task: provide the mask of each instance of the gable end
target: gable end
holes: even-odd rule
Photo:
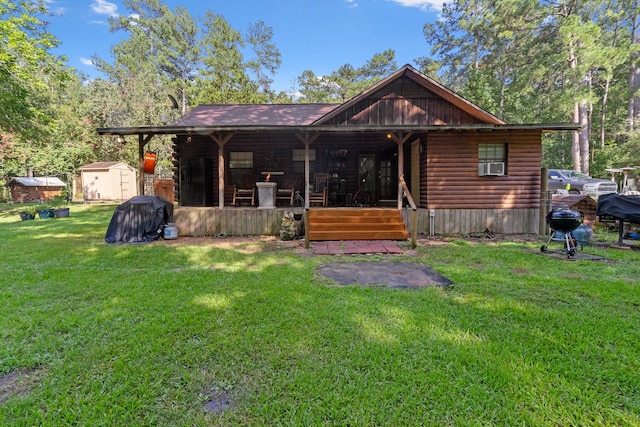
[[[326,122],[326,124],[337,125],[365,125],[376,126],[399,125],[451,125],[478,124],[484,122],[472,116],[472,115],[407,77],[402,77],[383,87],[345,109]]]

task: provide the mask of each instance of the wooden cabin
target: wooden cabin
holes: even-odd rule
[[[61,196],[66,184],[57,177],[44,176],[46,177],[12,177],[7,184],[10,188],[12,200],[13,203],[42,202],[51,200],[57,196]]]
[[[155,134],[174,134],[175,195],[179,205],[174,215],[181,235],[244,234],[276,234],[283,210],[291,209],[291,194],[303,201],[301,206],[310,216],[306,232],[319,240],[339,237],[313,232],[322,228],[351,228],[350,238],[358,238],[354,230],[385,228],[386,219],[360,226],[355,218],[375,209],[372,218],[382,218],[384,209],[396,211],[407,231],[435,234],[482,232],[487,229],[499,233],[538,233],[540,224],[542,136],[543,132],[576,130],[578,126],[571,124],[514,125],[506,123],[407,65],[359,95],[341,104],[200,105],[169,126],[154,128],[118,128],[97,130],[102,135],[138,135],[140,159],[146,145]],[[344,216],[336,220],[322,219],[317,225],[313,220],[319,211],[333,208]],[[286,193],[281,197],[259,191],[266,181]],[[232,195],[242,193],[241,203]]]

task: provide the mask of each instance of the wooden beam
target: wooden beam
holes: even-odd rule
[[[224,133],[210,133],[208,136],[217,144],[218,148],[218,181],[219,189],[218,187],[219,199],[218,203],[220,209],[224,209],[224,197],[225,181],[224,177],[225,173],[225,167],[224,146],[233,136],[236,132],[230,132],[226,134]]]
[[[320,133],[315,133],[310,136],[308,131],[303,134],[296,133],[295,135],[305,146],[305,158],[304,162],[305,166],[305,205],[304,207],[307,211],[309,208],[309,198],[310,194],[309,189],[310,171],[309,147],[320,135]]]
[[[394,133],[392,132],[387,133],[387,137],[395,141],[398,147],[398,154],[397,159],[398,165],[397,169],[398,173],[398,182],[399,184],[401,179],[404,175],[404,156],[403,145],[408,139],[412,137],[413,132],[409,132],[405,134],[401,132]],[[398,209],[402,209],[402,192],[401,187],[402,186],[398,185],[397,198],[397,205]]]
[[[309,146],[319,137],[320,133],[315,133],[310,136],[308,131],[303,134],[296,133],[295,136],[304,144],[305,148],[305,157],[304,161],[305,169],[305,195],[304,199],[305,219],[305,224],[308,224],[308,219],[309,203],[310,193],[309,189],[310,169]],[[305,226],[305,248],[309,249],[309,241],[308,228],[309,227]]]

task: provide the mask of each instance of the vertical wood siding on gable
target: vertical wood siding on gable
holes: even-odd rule
[[[429,133],[427,139],[426,182],[426,188],[421,190],[422,195],[426,193],[427,207],[438,209],[484,209],[538,208],[540,203],[541,142],[539,133],[494,132],[482,133],[458,132],[460,133]],[[478,144],[496,144],[507,143],[506,176],[478,176]]]
[[[388,125],[454,125],[483,123],[467,112],[459,108],[408,78],[401,78],[357,103],[337,116],[326,124],[383,126]]]
[[[481,123],[480,121],[445,100],[438,98],[415,98],[411,99],[400,97],[388,97],[381,99],[375,99],[369,98],[358,103],[351,108],[345,111],[330,124],[383,126],[396,125],[456,125]]]

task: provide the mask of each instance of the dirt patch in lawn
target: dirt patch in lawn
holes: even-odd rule
[[[445,287],[453,286],[453,282],[424,265],[415,263],[395,262],[355,262],[351,263],[331,263],[318,267],[318,273],[325,277],[333,280],[341,285],[358,285],[381,286],[391,288],[422,288],[434,286]]]
[[[203,408],[205,411],[213,413],[219,413],[223,411],[227,410],[233,407],[234,405],[230,397],[225,394],[220,395],[215,397],[211,399],[204,403]]]
[[[24,369],[10,372],[0,375],[0,405],[4,404],[6,401],[15,396],[26,396],[32,388],[36,385],[40,378],[42,369]]]

